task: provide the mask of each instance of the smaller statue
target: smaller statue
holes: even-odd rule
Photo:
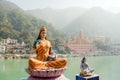
[[[80,76],[87,77],[88,76],[92,76],[94,71],[94,70],[89,68],[88,64],[86,62],[86,58],[84,56],[83,59],[81,61],[80,70],[81,68],[80,75]]]

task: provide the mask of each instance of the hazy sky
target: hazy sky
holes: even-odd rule
[[[62,8],[75,7],[88,8],[95,7],[93,6],[101,7],[108,10],[117,13],[115,12],[120,12],[120,0],[7,0],[10,1],[16,4],[20,7],[25,10],[32,9],[40,8],[40,9],[48,7],[47,8],[51,7],[49,8],[57,8],[62,9],[60,8],[64,9]]]

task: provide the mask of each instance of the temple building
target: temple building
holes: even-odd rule
[[[76,53],[86,53],[93,52],[97,50],[94,44],[93,45],[93,41],[89,40],[91,39],[85,38],[84,33],[83,29],[82,31],[81,29],[80,32],[79,36],[71,40],[66,43],[65,42],[65,47],[66,47],[71,51],[69,52]]]

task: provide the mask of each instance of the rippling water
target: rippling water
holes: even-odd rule
[[[89,65],[91,67],[95,69],[95,74],[98,74],[100,76],[100,80],[119,80],[120,78],[120,68],[119,70],[120,66],[120,56],[100,56],[96,57],[87,57],[87,62]],[[24,68],[28,67],[27,66],[28,59],[11,59],[7,60],[0,60],[0,80],[21,80],[21,78],[27,78],[29,75],[25,72]],[[64,74],[65,76],[71,80],[75,80],[75,75],[78,74],[79,74],[80,68],[79,70],[79,66],[81,62],[82,57],[71,57],[73,58],[68,58],[67,70],[66,71]]]

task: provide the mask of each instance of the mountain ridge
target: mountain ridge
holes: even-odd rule
[[[35,17],[40,18],[38,19],[42,19],[48,22],[49,23],[53,24],[53,26],[55,26],[60,29],[61,29],[73,20],[77,17],[84,13],[84,12],[87,10],[82,8],[76,7],[72,7],[72,8],[58,9],[47,8],[41,9],[28,10],[25,12],[27,12]]]

